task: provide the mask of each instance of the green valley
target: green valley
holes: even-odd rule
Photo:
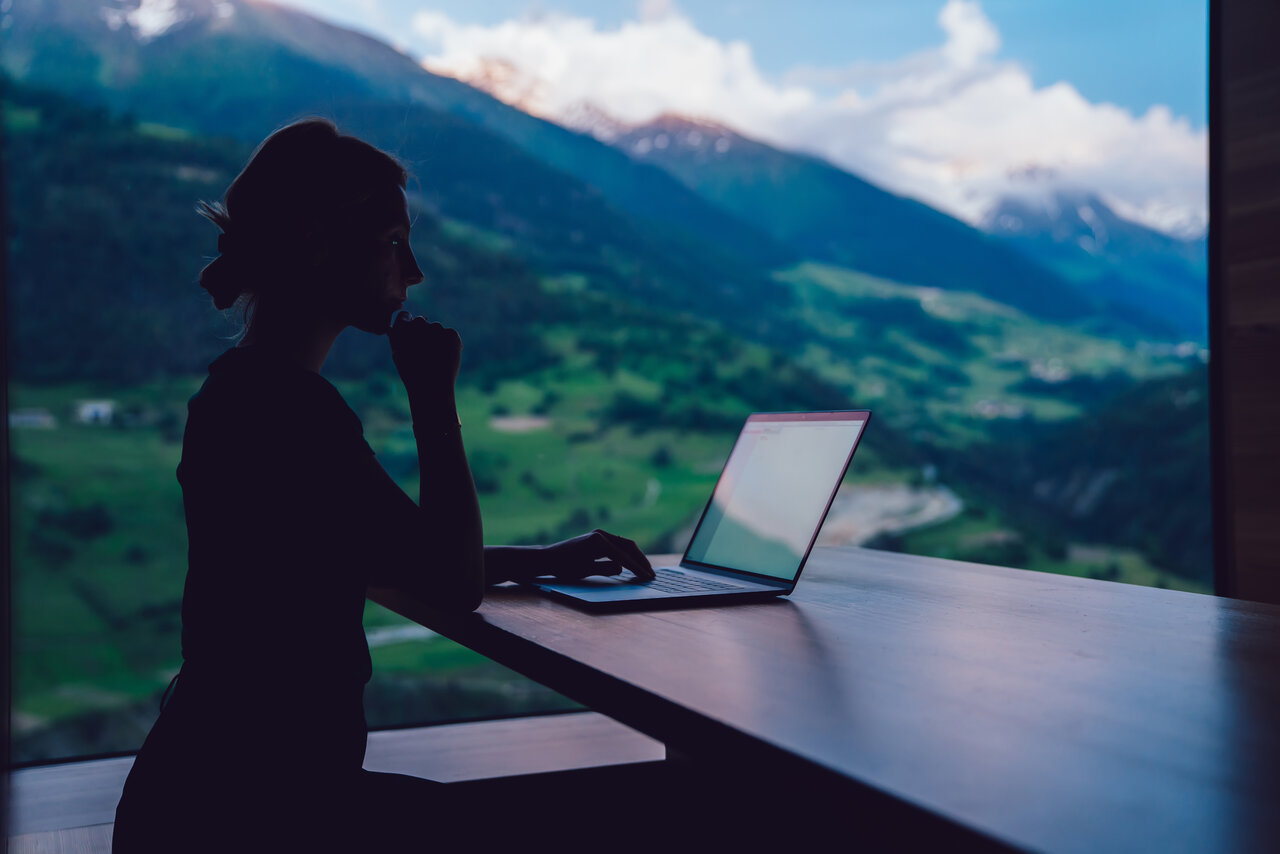
[[[920,203],[891,196],[826,164],[745,147],[726,171],[701,171],[698,162],[655,165],[513,109],[455,80],[433,76],[387,46],[270,4],[237,4],[230,23],[195,16],[171,36],[138,43],[90,15],[54,22],[18,5],[0,89],[3,98],[14,594],[14,758],[21,761],[136,748],[177,665],[186,541],[177,467],[188,400],[212,358],[235,342],[239,323],[214,311],[196,278],[215,249],[215,230],[193,212],[197,201],[218,199],[263,134],[300,113],[322,112],[401,157],[411,169],[412,246],[427,280],[410,291],[409,309],[457,328],[465,343],[458,404],[489,543],[547,543],[600,526],[635,540],[650,553],[681,551],[743,420],[750,411],[867,408],[875,413],[824,540],[1200,591],[1210,585],[1206,351],[1142,331],[1134,317],[1103,314],[1061,274]],[[564,709],[570,702],[371,604],[365,618],[376,669],[366,700],[374,725]],[[383,338],[348,331],[333,349],[325,371],[360,417],[381,464],[413,496],[419,476],[407,402]],[[776,182],[743,188],[762,163],[777,165]]]

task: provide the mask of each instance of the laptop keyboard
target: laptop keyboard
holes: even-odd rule
[[[663,592],[680,593],[697,593],[724,590],[739,590],[743,589],[741,585],[723,582],[703,576],[692,576],[675,573],[667,573],[659,572],[655,580],[646,584],[649,588]]]

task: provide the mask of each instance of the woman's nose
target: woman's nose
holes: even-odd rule
[[[404,281],[407,286],[412,286],[420,283],[424,280],[424,276],[416,261],[411,249],[406,249],[407,261],[403,269],[404,275]]]

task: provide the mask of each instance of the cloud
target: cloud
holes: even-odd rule
[[[592,20],[553,13],[486,27],[456,23],[440,12],[426,11],[414,15],[411,29],[423,39],[424,66],[465,79],[483,74],[488,66],[498,64],[519,70],[526,81],[521,89],[538,89],[538,97],[521,105],[550,118],[585,101],[592,101],[624,121],[641,122],[666,112],[742,117],[739,127],[755,126],[759,114],[783,114],[805,108],[814,96],[805,88],[771,83],[757,68],[749,45],[742,41],[720,42],[701,33],[670,3],[644,2],[640,20],[629,21],[612,30],[599,29]]]
[[[971,67],[980,60],[993,54],[998,50],[1000,43],[999,35],[992,24],[985,16],[976,2],[948,2],[939,14],[938,22],[947,37],[942,49],[943,54],[951,64],[959,68]]]
[[[841,68],[798,67],[774,80],[760,71],[747,42],[718,40],[699,31],[671,0],[643,0],[634,20],[604,29],[591,19],[552,13],[485,26],[461,24],[438,12],[418,12],[411,27],[427,68],[480,82],[527,110],[553,119],[581,112],[585,102],[633,124],[671,111],[717,121],[780,146],[814,153],[891,190],[915,197],[976,223],[999,195],[1069,187],[1100,192],[1124,215],[1168,231],[1190,235],[1202,230],[1206,219],[1207,133],[1158,105],[1138,116],[1116,105],[1090,102],[1066,81],[1037,88],[1023,65],[999,57],[1000,34],[976,1],[947,0],[936,17],[941,37],[938,46],[887,62],[856,62]]]

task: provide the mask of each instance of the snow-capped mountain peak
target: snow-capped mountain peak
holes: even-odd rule
[[[988,232],[1008,236],[1047,236],[1057,243],[1073,242],[1091,254],[1099,254],[1105,250],[1111,238],[1111,224],[1118,220],[1115,212],[1094,194],[1079,191],[1073,192],[1060,190],[1040,195],[1006,196],[996,202],[983,219],[981,226]]]
[[[550,90],[546,81],[505,58],[497,57],[481,57],[464,70],[451,72],[434,69],[427,64],[427,70],[455,78],[485,92],[506,103],[524,112],[546,118],[555,118],[550,115]]]
[[[614,143],[617,139],[633,130],[635,126],[616,117],[592,102],[583,100],[570,105],[553,119],[563,126],[580,132],[589,134],[598,140],[607,143]]]
[[[737,135],[733,130],[708,120],[670,113],[640,123],[625,121],[593,101],[586,99],[557,105],[549,83],[505,58],[481,58],[466,70],[446,73],[513,106],[609,144],[619,144],[635,156],[642,157],[656,149],[661,150],[672,144],[694,149],[705,148],[720,153],[728,151]]]
[[[642,159],[656,152],[675,150],[698,154],[702,157],[713,157],[726,154],[736,146],[744,142],[744,138],[732,129],[710,120],[671,113],[665,113],[650,121],[632,126],[626,134],[615,138],[614,142],[634,157]]]

